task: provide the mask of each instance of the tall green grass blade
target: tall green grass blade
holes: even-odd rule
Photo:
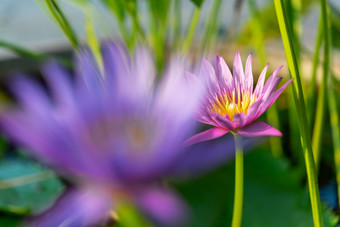
[[[202,4],[204,1],[205,0],[191,0],[191,2],[193,2],[196,6],[196,7],[200,8]]]
[[[47,55],[29,50],[25,48],[9,42],[2,40],[0,40],[0,47],[8,50],[18,55],[19,56],[25,57],[36,60],[44,60],[50,58]]]
[[[322,27],[323,27],[322,32],[324,40],[324,52],[323,71],[323,75],[319,91],[316,113],[313,138],[313,147],[316,166],[318,167],[319,162],[320,150],[322,139],[324,121],[326,109],[327,93],[330,99],[331,98],[329,89],[333,89],[328,86],[330,74],[330,43],[331,38],[330,29],[331,29],[328,17],[327,6],[326,0],[320,1],[321,5]],[[332,119],[332,112],[331,114],[331,121]]]
[[[248,4],[254,23],[253,29],[254,37],[257,37],[253,41],[255,49],[258,54],[260,59],[261,67],[264,67],[267,62],[264,35],[261,16],[255,1],[253,0],[248,0]],[[266,116],[269,123],[276,128],[280,129],[280,122],[278,112],[278,108],[275,102],[271,107],[271,108],[266,111]],[[281,137],[271,137],[269,141],[270,143],[272,154],[277,157],[283,155],[282,142]]]
[[[328,101],[330,113],[330,121],[332,132],[332,136],[334,151],[334,157],[336,174],[337,186],[338,196],[340,199],[340,140],[339,115],[337,105],[336,96],[334,88],[334,81],[333,74],[331,74],[329,78],[328,85]],[[338,199],[338,203],[340,204],[340,202]]]
[[[57,23],[66,36],[69,40],[74,49],[76,50],[79,48],[79,44],[78,39],[71,26],[58,4],[55,0],[45,0],[45,2],[50,12],[54,19]]]
[[[339,115],[337,107],[336,96],[334,88],[334,76],[331,72],[331,36],[331,27],[329,19],[329,9],[326,0],[321,0],[321,11],[323,26],[325,28],[323,33],[324,35],[324,57],[323,68],[324,74],[328,74],[326,84],[327,82],[328,97],[328,101],[330,116],[330,122],[332,131],[332,135],[334,151],[334,156],[337,182],[338,196],[340,196],[340,140]],[[340,201],[337,202],[340,204]]]
[[[324,69],[320,86],[317,102],[315,119],[313,131],[312,144],[313,149],[314,153],[315,164],[318,170],[319,163],[320,161],[320,151],[321,145],[324,126],[325,113],[326,103],[326,98],[328,74],[328,69]]]
[[[117,24],[119,31],[119,33],[121,37],[129,49],[132,49],[134,40],[131,36],[128,30],[126,22],[126,12],[124,9],[124,5],[121,0],[101,0],[104,4],[109,10],[110,14],[117,20],[115,20]]]
[[[87,43],[88,46],[91,51],[98,66],[101,71],[103,70],[103,62],[101,54],[100,46],[100,42],[96,34],[94,23],[94,10],[93,6],[89,0],[69,0],[69,3],[73,3],[77,7],[82,10],[84,14],[85,26],[85,31]]]
[[[3,48],[12,52],[21,57],[23,57],[31,59],[38,61],[44,61],[51,60],[52,58],[58,62],[59,63],[69,68],[73,67],[72,66],[72,61],[67,60],[62,58],[49,56],[49,55],[38,52],[32,51],[16,44],[11,43],[3,40],[0,40],[0,48]]]
[[[137,2],[136,0],[123,0],[122,2],[124,5],[125,9],[132,19],[133,28],[133,32],[132,37],[133,37],[138,34],[138,38],[143,42],[145,41],[145,35],[142,26],[140,22],[139,16],[137,8],[138,7]]]
[[[211,10],[209,13],[209,17],[204,29],[203,38],[202,44],[204,51],[209,49],[211,46],[212,41],[214,37],[212,36],[217,33],[217,29],[219,24],[219,13],[221,9],[222,0],[215,0],[213,3]]]
[[[194,11],[191,18],[191,22],[187,33],[186,38],[183,45],[183,51],[186,55],[187,54],[192,46],[192,44],[194,36],[197,26],[199,19],[200,13],[200,9],[199,7],[195,7]]]
[[[85,12],[85,29],[87,38],[87,42],[96,61],[98,65],[100,70],[103,71],[103,61],[100,48],[100,42],[96,34],[93,22],[93,18],[91,9],[90,8],[86,8],[88,9]]]
[[[292,32],[291,32],[296,59],[298,64],[301,64],[301,59],[300,55],[301,47],[299,42],[301,35],[302,31],[301,20],[301,10],[302,5],[301,0],[285,0],[286,6],[285,4],[287,18],[289,18],[288,23],[287,23]],[[302,147],[298,140],[296,138],[300,137],[299,127],[298,125],[298,121],[296,117],[297,111],[295,107],[295,102],[294,95],[290,94],[288,98],[289,107],[289,127],[291,147],[293,156],[295,157],[298,164],[298,169],[305,168],[303,157],[300,151]],[[305,81],[301,80],[301,86],[304,90],[304,82]],[[299,73],[303,74],[301,67]]]
[[[307,97],[307,109],[308,119],[310,123],[310,127],[312,124],[314,117],[316,101],[316,84],[317,70],[319,63],[319,58],[321,46],[323,38],[323,31],[322,18],[320,17],[318,28],[317,36],[315,44],[315,49],[313,58],[312,73],[311,80],[309,86]]]
[[[180,45],[181,39],[181,35],[182,11],[182,7],[181,0],[174,0],[173,3],[173,14],[172,12],[173,20],[173,26],[172,41],[173,48],[177,49]]]
[[[156,0],[150,0],[148,1],[149,5],[150,15],[149,19],[150,25],[151,42],[155,52],[158,72],[162,70],[165,62],[165,52],[167,33],[168,12],[170,1],[168,0],[164,0],[160,1]]]
[[[310,133],[308,124],[304,98],[301,84],[301,80],[297,60],[293,43],[294,36],[291,35],[292,31],[291,32],[288,25],[288,21],[283,2],[283,0],[274,0],[275,9],[277,16],[278,21],[282,39],[290,72],[291,77],[294,78],[293,85],[292,87],[297,111],[298,122],[300,131],[300,137],[305,159],[306,168],[311,202],[313,216],[314,226],[318,227],[323,226],[319,193],[319,190],[317,182],[317,178],[311,143]]]

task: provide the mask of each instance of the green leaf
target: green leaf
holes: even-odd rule
[[[196,6],[197,7],[201,7],[202,4],[204,0],[191,0],[191,2],[193,2]]]
[[[11,43],[7,41],[1,40],[0,41],[0,48],[3,48],[14,53],[15,54],[21,57],[23,57],[38,61],[44,61],[51,60],[53,57],[49,55],[42,53],[33,51],[25,48],[16,44]],[[72,61],[59,57],[54,57],[57,62],[67,67],[71,68],[72,66]]]
[[[290,167],[286,159],[272,157],[270,151],[259,148],[245,155],[244,163],[245,167],[244,172],[245,176],[244,185],[244,212],[242,226],[252,227],[275,226],[279,227],[294,226],[313,226],[313,222],[308,193],[300,180],[296,171]],[[234,178],[234,163],[231,163],[215,171],[197,179],[173,183],[174,187],[179,191],[182,196],[189,204],[192,210],[191,221],[187,226],[191,227],[220,226],[230,226],[233,202]],[[324,205],[323,212],[324,222],[325,226],[333,226],[337,221],[337,217],[328,209]]]
[[[52,17],[57,24],[64,33],[65,35],[69,40],[73,48],[77,50],[79,46],[79,42],[77,37],[65,15],[59,6],[58,2],[55,0],[45,0],[44,2],[46,5],[49,12],[52,16]],[[39,4],[44,9],[46,8],[43,6],[42,0],[36,0],[37,4]]]
[[[124,9],[124,5],[121,0],[102,0],[107,7],[114,13],[119,21],[124,21],[126,16],[126,13]]]
[[[0,162],[0,211],[11,214],[37,214],[47,209],[63,191],[63,185],[53,173],[53,172],[42,167],[35,163],[21,160],[5,160]]]

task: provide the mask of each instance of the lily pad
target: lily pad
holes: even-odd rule
[[[64,187],[58,178],[54,174],[52,171],[37,164],[26,160],[16,159],[12,159],[10,160],[2,160],[0,163],[0,211],[5,213],[14,214],[37,214],[45,210],[50,206],[51,206],[56,199],[62,192]]]

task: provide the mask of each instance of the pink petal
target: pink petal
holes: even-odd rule
[[[246,115],[242,112],[243,113],[235,114],[234,113],[233,120],[233,124],[234,124],[236,128],[240,128],[244,126],[246,122]]]
[[[216,122],[216,120],[212,118],[208,115],[204,114],[199,114],[194,118],[198,121],[202,123],[211,125],[219,127],[217,126],[219,126]]]
[[[222,128],[220,128],[215,127],[195,135],[191,137],[184,142],[184,145],[187,146],[197,143],[201,142],[218,138],[224,135],[230,131]]]
[[[134,89],[136,93],[133,93],[137,96],[141,96],[148,95],[151,87],[153,83],[156,76],[155,68],[154,66],[153,59],[150,52],[146,49],[142,48],[137,48],[134,55],[135,59],[134,60],[135,65],[133,69],[133,73],[129,76],[133,75],[130,82],[134,84]]]
[[[254,91],[254,95],[257,96],[259,96],[262,92],[263,87],[264,83],[267,70],[269,66],[269,65],[268,63],[262,71],[258,79],[256,87]]]
[[[274,93],[277,87],[281,81],[282,79],[282,77],[276,77],[278,78],[274,78],[270,85],[267,85],[269,86],[263,89],[262,97],[260,96],[263,100],[267,100],[269,96],[271,96],[272,93]]]
[[[23,109],[29,113],[42,117],[46,117],[46,112],[50,111],[52,107],[52,103],[47,94],[45,90],[37,82],[29,80],[28,76],[22,75],[14,78],[9,85],[10,85],[10,89],[16,97],[18,99],[19,103]]]
[[[223,128],[225,128],[225,129],[230,131],[235,129],[236,127],[230,120],[227,114],[225,117],[224,117],[218,114],[210,116]]]
[[[262,104],[263,106],[264,101],[262,99],[258,99],[260,100],[255,101],[250,107],[248,111],[247,116],[246,123],[244,124],[247,124],[255,120],[257,117],[258,112],[260,112],[261,108]]]
[[[214,92],[219,88],[218,82],[216,76],[215,71],[212,66],[207,60],[203,60],[203,70],[202,68],[203,77],[208,85],[209,89],[209,91]]]
[[[253,81],[252,64],[252,52],[248,57],[247,62],[246,60],[245,71],[245,81],[246,89],[248,89],[251,93],[253,90]]]
[[[32,219],[31,224],[38,227],[53,226],[93,226],[103,220],[109,217],[109,211],[112,205],[111,200],[100,192],[88,191],[81,189],[69,189],[57,200],[53,206],[42,214]]]
[[[271,95],[265,102],[261,107],[261,109],[257,117],[258,117],[264,113],[276,100],[284,90],[293,80],[294,79],[291,79],[286,83],[279,89],[273,93]]]
[[[185,74],[189,82],[195,84],[200,84],[200,86],[204,86],[203,85],[200,79],[194,74],[190,72],[186,71]]]
[[[70,80],[68,76],[69,76],[66,70],[65,70],[56,63],[52,62],[47,64],[43,67],[44,78],[45,77],[48,85],[54,98],[58,104],[63,106],[67,105],[67,108],[71,108],[75,107],[75,103],[76,101],[74,98],[73,88]]]
[[[229,68],[223,58],[219,56],[216,56],[216,73],[218,81],[220,81],[224,82],[224,83],[229,90],[232,86],[232,82],[233,78]]]
[[[237,131],[237,133],[243,136],[249,137],[264,136],[282,136],[282,134],[280,131],[265,123],[260,121],[256,121],[244,127]]]
[[[242,91],[244,87],[244,74],[242,62],[241,57],[239,52],[238,51],[235,55],[233,64],[233,68],[234,84],[236,88],[240,88]]]
[[[268,79],[265,84],[263,88],[263,89],[262,93],[266,93],[267,90],[272,90],[273,84],[275,84],[275,81],[276,77],[281,69],[282,69],[283,65],[282,65],[277,69],[276,69]]]
[[[161,189],[152,188],[145,191],[137,196],[137,202],[138,204],[146,214],[159,223],[175,226],[180,223],[184,221],[188,213],[187,208],[183,202],[172,192]]]

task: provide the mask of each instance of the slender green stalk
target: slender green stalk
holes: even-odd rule
[[[320,17],[318,28],[317,37],[315,44],[315,49],[313,58],[312,75],[307,96],[307,109],[308,119],[310,123],[311,126],[312,124],[312,119],[314,119],[315,106],[316,98],[316,80],[317,70],[319,63],[319,58],[321,46],[323,38],[323,31],[322,18]]]
[[[296,60],[298,64],[301,64],[301,55],[300,57],[301,46],[299,40],[301,36],[302,29],[301,22],[301,7],[302,5],[301,0],[285,0],[286,5],[285,6],[287,18],[290,18],[287,22],[288,27],[293,31],[289,34],[292,36],[292,41],[294,49]],[[300,137],[299,133],[300,135],[297,119],[296,117],[297,111],[294,104],[295,102],[294,95],[290,95],[288,98],[288,102],[290,107],[288,112],[289,116],[289,129],[291,145],[292,152],[298,164],[297,168],[300,169],[305,168],[305,164],[302,164],[304,161],[303,155],[299,152],[301,149],[301,145],[296,138]],[[305,81],[301,80],[302,89],[304,89],[304,82]],[[299,73],[301,74],[303,73],[301,67]]]
[[[322,27],[323,27],[322,31],[324,40],[324,53],[323,72],[322,79],[319,91],[319,96],[318,96],[316,112],[315,122],[313,134],[313,148],[316,166],[317,168],[319,164],[320,149],[322,138],[325,114],[326,104],[327,85],[330,69],[329,71],[330,63],[330,33],[329,35],[330,26],[328,21],[327,10],[327,4],[324,0],[320,1],[321,5]]]
[[[242,139],[241,135],[233,134],[234,135],[236,155],[235,156],[235,182],[234,203],[233,214],[232,223],[232,227],[240,227],[241,225],[242,220],[243,200],[243,189],[244,177],[243,168],[244,170],[243,163],[243,152]]]
[[[0,40],[0,48],[3,48],[8,50],[18,55],[18,56],[25,57],[39,61],[46,61],[52,58],[51,56],[42,53],[29,50],[25,48],[9,42],[2,40]],[[59,63],[69,68],[73,67],[72,66],[72,62],[62,58],[58,57],[53,57],[53,59],[57,61]]]
[[[328,94],[329,96],[328,101],[330,113],[330,120],[332,132],[333,145],[334,149],[334,157],[336,173],[337,187],[338,193],[339,199],[340,197],[340,142],[339,137],[340,139],[339,118],[339,114],[337,110],[337,105],[335,92],[333,84],[334,84],[333,80],[333,76],[332,74],[329,78],[328,85]],[[338,200],[339,204],[340,206],[340,200],[339,202]]]
[[[264,67],[267,62],[266,54],[266,50],[264,36],[264,32],[261,18],[259,10],[254,0],[248,0],[248,4],[255,24],[253,31],[255,35],[252,37],[257,37],[253,40],[256,51],[259,56],[261,65]],[[276,103],[273,103],[270,109],[266,110],[266,115],[268,122],[276,128],[280,129],[280,124],[278,110]],[[271,137],[269,140],[273,156],[277,157],[282,156],[283,153],[281,137]]]
[[[339,117],[337,107],[336,97],[334,87],[334,75],[330,73],[331,65],[331,30],[329,20],[329,12],[326,0],[321,0],[321,12],[324,30],[323,35],[324,33],[324,59],[323,66],[324,74],[328,74],[327,86],[328,94],[328,100],[330,115],[330,120],[332,132],[334,151],[334,157],[336,169],[336,176],[338,187],[338,195],[340,195],[340,142],[339,137],[340,139]],[[339,203],[340,205],[340,200]]]
[[[193,38],[196,30],[199,19],[200,13],[200,9],[199,7],[195,7],[191,20],[191,21],[188,32],[186,36],[186,38],[183,45],[183,51],[186,55],[188,53],[192,45]]]
[[[74,49],[76,49],[77,50],[79,46],[79,43],[77,38],[73,30],[70,25],[61,9],[55,0],[45,0],[47,6],[54,19],[55,19],[57,23],[64,33],[69,40]]]
[[[157,71],[161,71],[163,69],[165,62],[165,53],[167,33],[168,11],[170,4],[170,0],[157,1],[159,0],[148,0],[150,12],[149,13],[150,18],[149,19],[150,26],[151,42],[155,53],[157,65]]]
[[[133,44],[133,40],[130,34],[126,24],[126,11],[124,10],[124,6],[121,0],[103,0],[104,4],[105,3],[109,10],[111,14],[116,20],[115,20],[117,24],[119,31],[119,33],[121,37],[124,41],[129,49],[132,49],[134,42]]]
[[[173,24],[173,47],[178,49],[181,38],[181,24],[182,14],[181,8],[181,0],[174,0]]]
[[[209,14],[209,18],[205,26],[204,30],[203,39],[203,43],[204,51],[210,48],[214,33],[216,33],[216,28],[217,28],[219,23],[218,22],[219,12],[220,12],[222,0],[215,0],[213,3],[213,5],[210,13]]]
[[[4,48],[13,52],[20,56],[27,57],[31,59],[40,60],[47,59],[48,57],[48,56],[42,53],[34,52],[30,50],[24,48],[15,44],[2,40],[0,40],[0,47],[3,48]]]
[[[288,26],[288,21],[283,4],[283,0],[274,0],[274,3],[283,43],[287,59],[291,77],[294,78],[293,84],[292,88],[296,107],[297,111],[299,128],[300,132],[300,137],[303,149],[305,160],[310,195],[312,211],[313,215],[314,226],[318,227],[323,226],[319,193],[319,187],[318,189],[316,170],[314,161],[309,128],[305,106],[298,65],[293,44],[292,36]]]
[[[318,169],[320,156],[320,149],[321,145],[324,126],[325,111],[326,105],[327,80],[328,74],[328,69],[324,70],[318,96],[316,109],[316,113],[312,140],[312,145],[314,153],[315,164],[317,169]]]
[[[93,17],[92,13],[91,8],[87,7],[85,13],[85,29],[87,38],[87,42],[95,59],[98,66],[101,72],[103,72],[103,62],[100,47],[100,42],[96,34],[93,22]]]

